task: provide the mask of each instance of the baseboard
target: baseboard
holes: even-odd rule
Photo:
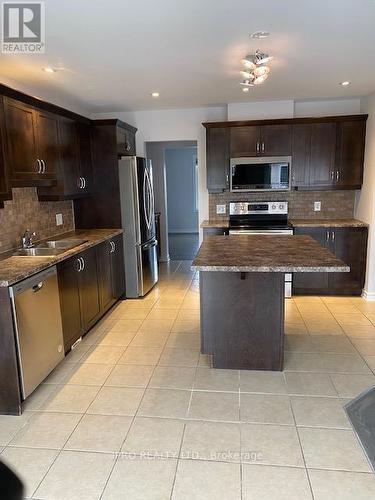
[[[363,288],[362,295],[362,296],[365,300],[370,301],[375,301],[375,292],[369,292],[364,289]]]

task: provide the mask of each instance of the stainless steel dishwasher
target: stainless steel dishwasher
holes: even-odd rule
[[[48,375],[64,357],[63,336],[56,265],[44,271],[22,281],[10,288],[10,295],[12,303],[18,353],[22,396],[24,400]]]

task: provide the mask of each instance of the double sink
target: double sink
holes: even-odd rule
[[[88,240],[68,238],[70,239],[50,240],[43,243],[39,243],[35,246],[28,248],[23,248],[19,249],[12,254],[14,256],[25,256],[29,257],[33,256],[38,257],[55,256],[65,252],[71,249],[81,245]]]

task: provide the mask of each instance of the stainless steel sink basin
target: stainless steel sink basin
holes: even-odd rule
[[[62,239],[58,240],[50,240],[42,244],[39,244],[38,247],[44,247],[62,249],[66,250],[67,249],[73,248],[82,244],[86,242],[88,240],[76,239]]]
[[[30,248],[23,248],[18,250],[13,253],[13,256],[33,256],[38,257],[53,256],[58,255],[66,251],[82,244],[88,240],[74,239],[62,239],[60,240],[50,240],[44,243],[38,244],[38,246]]]
[[[35,248],[20,249],[13,253],[13,256],[35,256],[37,257],[54,256],[64,252],[66,250],[64,249],[45,248],[33,247]]]

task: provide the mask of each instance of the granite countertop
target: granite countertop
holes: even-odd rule
[[[210,220],[204,220],[200,225],[201,228],[228,228],[229,226],[229,219],[218,219],[216,220],[212,219]]]
[[[76,230],[53,237],[47,239],[54,239],[79,238],[87,241],[81,245],[77,246],[58,255],[38,257],[18,256],[11,256],[12,252],[8,252],[0,255],[0,286],[3,287],[9,286],[49,267],[54,265],[87,249],[123,233],[123,229],[92,229],[88,230]]]
[[[355,219],[290,219],[289,222],[295,227],[368,227],[368,224],[359,220]]]
[[[295,227],[368,227],[368,224],[359,220],[355,219],[293,219],[293,218],[288,221]],[[204,220],[199,227],[204,228],[229,228],[229,219],[222,219],[218,219]]]
[[[247,272],[349,272],[350,268],[343,262],[335,257],[331,252],[324,248],[309,236],[286,235],[282,236],[273,235],[267,236],[234,235],[230,236],[213,236],[204,240],[192,265],[193,270],[204,271]]]

